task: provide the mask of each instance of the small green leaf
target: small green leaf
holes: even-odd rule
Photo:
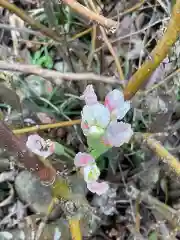
[[[101,139],[99,138],[87,137],[87,141],[89,148],[90,154],[96,159],[102,155],[104,153],[109,150],[110,147],[107,146],[102,143],[101,144]]]
[[[153,231],[153,233],[152,231],[148,237],[148,240],[158,240],[158,236],[157,232]]]
[[[61,144],[57,142],[54,142],[55,145],[53,146],[55,146],[54,153],[58,155],[65,156],[70,159],[73,159],[74,155],[75,155],[73,151],[72,151],[66,147],[65,147]]]

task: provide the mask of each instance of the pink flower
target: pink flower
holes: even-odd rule
[[[94,181],[96,182],[87,183],[87,187],[92,193],[96,193],[97,195],[101,195],[105,193],[106,193],[109,188],[109,185],[105,182],[98,182]]]
[[[122,92],[120,90],[114,89],[113,91],[109,92],[105,98],[105,102],[104,104],[109,110],[111,114],[111,119],[122,119],[126,114],[129,111],[130,107],[130,102],[124,100],[124,96]]]
[[[87,86],[82,96],[80,97],[85,100],[86,105],[92,105],[98,103],[97,98],[97,97],[94,90],[93,85],[87,85]]]
[[[78,152],[80,153],[77,153],[74,159],[74,162],[75,166],[80,167],[84,167],[95,162],[95,160],[90,154],[84,153]]]
[[[46,158],[52,154],[53,154],[54,151],[53,142],[49,141],[47,142],[37,134],[31,134],[33,135],[29,135],[28,138],[27,143],[26,141],[26,146],[34,153],[45,158]]]
[[[112,146],[119,147],[125,143],[128,143],[131,138],[133,134],[133,131],[130,124],[122,122],[112,121],[107,128],[105,133],[103,137],[102,138],[103,143],[106,145]]]

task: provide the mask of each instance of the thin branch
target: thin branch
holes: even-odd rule
[[[92,21],[96,21],[99,24],[105,27],[109,28],[113,28],[117,26],[117,22],[113,20],[107,18],[94,12],[90,10],[86,7],[82,5],[78,2],[73,0],[62,0],[63,3],[67,5],[75,11],[79,13],[81,15],[87,18]]]
[[[177,0],[176,3],[173,8],[172,15],[171,19],[170,20],[166,31],[164,35],[160,41],[157,44],[153,51],[151,52],[150,59],[145,62],[135,73],[130,79],[124,91],[125,99],[127,100],[131,99],[147,80],[153,72],[159,65],[167,55],[170,49],[177,39],[179,35],[180,29],[180,0]]]
[[[116,54],[112,46],[112,45],[109,40],[103,27],[100,26],[101,33],[103,37],[104,41],[106,44],[109,50],[109,51],[113,57],[117,68],[117,70],[119,74],[120,80],[124,80],[124,76],[121,66],[120,62],[117,55]]]
[[[3,70],[13,71],[18,72],[29,73],[41,76],[45,78],[49,78],[52,79],[53,82],[57,84],[60,84],[59,80],[76,81],[80,81],[89,80],[98,81],[110,84],[120,84],[120,82],[113,77],[107,77],[90,73],[63,73],[53,70],[44,69],[38,66],[34,65],[27,64],[11,63],[3,61],[0,61],[0,69]]]
[[[20,32],[25,33],[23,32],[30,34],[31,34],[38,36],[42,36],[40,37],[44,36],[39,32],[33,30],[23,27],[24,28],[10,26],[10,25],[0,23],[0,29],[4,29],[8,30],[12,31],[11,30]]]
[[[145,27],[137,31],[129,33],[129,34],[121,36],[113,40],[111,40],[111,44],[118,42],[120,42],[120,41],[125,39],[139,34],[144,32],[148,29],[158,24],[166,21],[170,19],[171,18],[167,17],[166,18],[158,20],[151,24],[149,24]],[[101,47],[97,48],[95,52],[97,52],[104,48],[105,48],[106,45],[104,43]]]
[[[100,29],[103,39],[107,46],[109,50],[109,51],[113,57],[117,68],[117,70],[119,74],[120,79],[123,80],[124,80],[124,76],[121,66],[120,62],[114,50],[112,45],[109,40],[106,34],[105,29],[101,26],[100,25]],[[93,1],[91,0],[89,0],[89,5],[91,6],[92,10],[98,14],[98,11]]]
[[[59,127],[63,127],[72,126],[78,124],[80,124],[81,120],[79,119],[77,120],[67,121],[59,122],[51,124],[46,124],[40,125],[29,127],[18,129],[13,130],[13,133],[17,135],[23,134],[25,133],[36,132],[42,130],[51,129]]]
[[[123,15],[130,14],[132,12],[136,11],[138,9],[144,4],[145,0],[142,0],[136,4],[132,7],[128,9],[125,9],[121,14],[120,12],[120,17],[125,16]]]

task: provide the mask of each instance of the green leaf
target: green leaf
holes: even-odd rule
[[[75,153],[66,147],[65,147],[61,144],[57,142],[53,142],[55,143],[55,148],[54,153],[58,155],[65,156],[70,159],[74,159],[73,158],[75,155]]]
[[[102,143],[100,138],[88,137],[87,136],[87,141],[89,148],[90,153],[96,160],[99,157],[111,148],[112,147],[109,147],[105,145]]]
[[[151,232],[149,236],[148,235],[148,240],[158,240],[158,236],[157,232],[153,231],[155,232]]]
[[[33,64],[37,64],[37,62],[41,56],[42,52],[40,49],[38,52],[37,50],[32,58],[32,62]]]

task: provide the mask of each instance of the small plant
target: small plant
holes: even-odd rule
[[[88,85],[85,90],[83,96],[81,96],[81,99],[85,100],[86,105],[83,108],[81,113],[82,117],[81,123],[81,127],[85,136],[87,137],[87,141],[89,149],[88,153],[78,152],[74,158],[74,163],[77,168],[83,176],[86,183],[87,183],[87,187],[90,191],[99,195],[103,194],[107,191],[109,187],[107,183],[99,180],[100,170],[96,163],[96,159],[108,150],[113,147],[121,147],[124,143],[128,143],[132,136],[133,132],[130,124],[126,123],[120,120],[126,115],[130,108],[130,102],[125,100],[122,92],[116,89],[107,94],[105,100],[104,105],[98,102],[97,97],[95,93],[92,85]],[[47,157],[53,153],[57,153],[60,146],[59,144],[51,141],[50,140],[46,141],[37,135],[35,133],[34,135],[30,135],[26,144],[29,149],[33,152],[43,157]]]
[[[35,65],[40,65],[38,66],[44,67],[50,69],[52,69],[53,65],[53,60],[48,51],[47,46],[42,47],[40,50],[39,50],[35,52],[31,58],[31,63]]]

